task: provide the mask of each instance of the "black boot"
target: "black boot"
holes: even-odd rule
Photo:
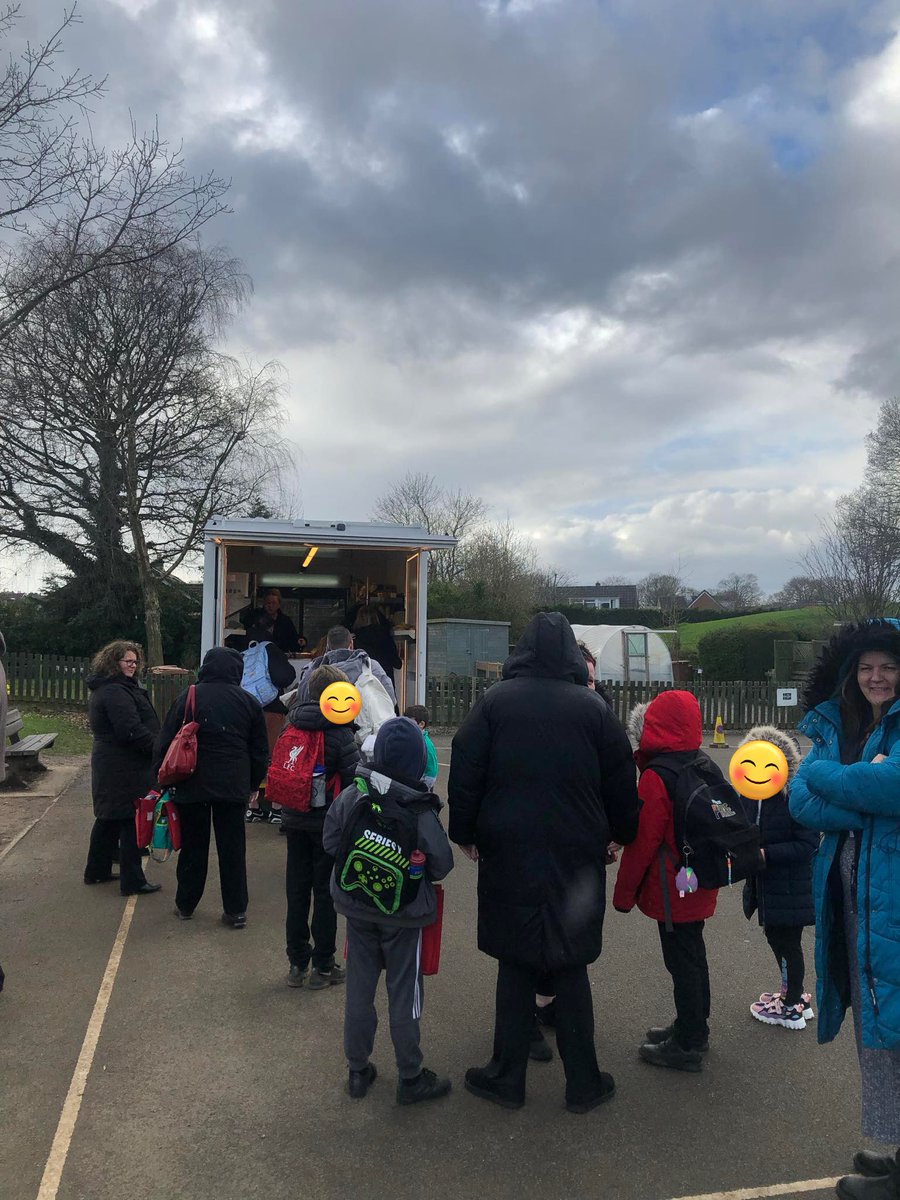
[[[471,1068],[466,1071],[464,1085],[467,1091],[476,1096],[493,1102],[504,1108],[513,1109],[520,1109],[525,1103],[524,1092],[514,1092],[506,1082],[499,1077],[492,1063],[485,1068]]]
[[[552,1060],[553,1056],[552,1050],[545,1038],[537,1020],[535,1020],[531,1035],[529,1047],[529,1058],[534,1061],[541,1062],[548,1062]]]

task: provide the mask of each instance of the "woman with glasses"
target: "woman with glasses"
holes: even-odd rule
[[[95,818],[84,875],[85,884],[107,883],[118,878],[122,895],[153,893],[160,890],[160,884],[150,884],[145,878],[135,832],[134,801],[154,786],[152,767],[154,743],[160,728],[160,721],[146,692],[137,680],[144,664],[141,647],[130,641],[118,640],[108,644],[95,655],[87,684],[90,691],[89,720],[94,737],[91,760],[93,805]],[[121,875],[112,874],[112,865],[117,849]]]

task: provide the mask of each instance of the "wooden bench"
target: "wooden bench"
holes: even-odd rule
[[[5,735],[10,744],[4,747],[5,758],[19,768],[37,771],[48,769],[40,761],[39,756],[42,751],[52,746],[58,737],[58,733],[34,734],[21,737],[21,731],[25,725],[19,709],[13,708],[8,710],[5,728]]]

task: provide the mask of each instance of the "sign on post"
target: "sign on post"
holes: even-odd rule
[[[776,688],[776,705],[779,707],[792,707],[797,705],[798,701],[798,688]]]

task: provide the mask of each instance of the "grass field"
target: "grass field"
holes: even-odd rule
[[[821,606],[777,611],[696,623],[685,623],[678,625],[681,651],[696,651],[701,638],[711,632],[736,628],[750,628],[762,626],[777,626],[785,631],[785,635],[792,635],[799,630],[817,637],[830,635],[833,618]]]
[[[57,732],[58,736],[52,748],[41,753],[48,755],[75,755],[90,754],[92,739],[87,723],[86,714],[33,709],[18,705],[22,714],[24,723],[22,735]]]

